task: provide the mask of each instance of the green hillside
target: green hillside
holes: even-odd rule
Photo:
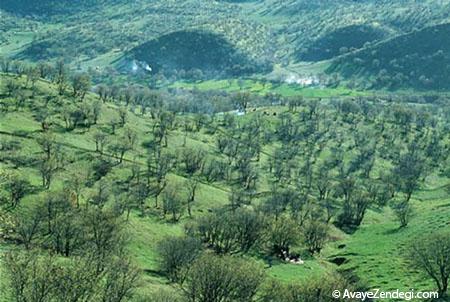
[[[431,25],[435,25],[449,20],[450,4],[446,1],[437,1],[433,0],[423,1],[406,0],[400,1],[346,1],[314,1],[292,0],[284,1],[274,0],[260,2],[254,6],[258,14],[262,16],[264,21],[274,26],[283,38],[281,46],[285,51],[278,53],[286,58],[297,61],[303,58],[298,54],[305,53],[310,49],[326,40],[329,35],[333,36],[333,32],[345,32],[345,28],[356,26],[372,27],[381,29],[388,32],[390,37],[405,33]],[[343,47],[351,48],[351,44]],[[338,44],[344,42],[340,40]],[[318,52],[327,50],[323,49]]]
[[[282,284],[302,284],[307,280],[341,273],[356,288],[407,289],[414,283],[416,291],[435,289],[433,281],[411,266],[404,249],[415,238],[421,238],[424,229],[438,233],[446,228],[450,213],[448,189],[449,181],[448,160],[448,110],[432,105],[406,105],[400,99],[385,105],[377,99],[337,99],[319,102],[300,98],[286,98],[283,106],[266,106],[263,99],[251,95],[248,103],[231,101],[229,105],[246,108],[248,113],[242,116],[221,113],[213,115],[183,114],[183,97],[137,90],[126,106],[126,86],[117,97],[108,93],[76,95],[67,86],[60,96],[57,84],[41,80],[27,82],[27,77],[2,75],[1,97],[2,199],[1,222],[2,250],[32,250],[43,255],[55,249],[61,261],[76,261],[90,239],[77,238],[68,256],[58,251],[53,232],[47,233],[45,224],[40,224],[33,236],[26,238],[28,222],[19,218],[29,216],[51,200],[58,200],[70,192],[69,212],[59,214],[62,220],[49,220],[59,227],[71,215],[72,227],[89,229],[89,224],[77,226],[78,219],[87,219],[92,211],[115,217],[126,237],[126,254],[138,270],[139,282],[131,286],[136,299],[162,290],[181,294],[180,285],[168,281],[169,275],[163,270],[158,244],[172,236],[199,236],[205,249],[246,259],[264,271],[265,281],[258,290],[260,296],[267,294],[265,287],[278,280]],[[221,243],[208,240],[195,225],[205,223],[216,215],[234,222],[240,212],[244,215],[262,215],[261,235],[246,251],[233,244],[226,248]],[[408,219],[407,226],[400,228],[393,208],[409,194],[407,183],[392,181],[400,171],[409,156],[421,157],[418,173],[409,181],[417,181],[410,202],[415,214]],[[277,217],[283,217],[282,224],[291,234],[299,232],[287,246],[290,254],[299,255],[306,263],[299,265],[278,259],[278,247],[271,242]],[[327,227],[326,241],[312,254],[305,236],[306,227],[318,219]],[[8,183],[11,176],[26,187],[11,208]],[[194,199],[188,205],[189,180],[197,183]],[[8,287],[8,274],[2,274],[2,285]],[[200,100],[203,92],[194,90],[194,99]],[[73,186],[75,179],[83,179],[79,188]],[[222,102],[238,97],[222,95]],[[155,94],[166,101],[155,103]],[[354,192],[343,193],[343,188],[353,188]],[[327,281],[323,281],[314,286],[327,286]],[[356,209],[363,205],[363,213]],[[111,273],[107,265],[105,275]]]
[[[0,7],[3,11],[0,56],[34,62],[41,60],[55,60],[63,58],[75,69],[82,70],[94,69],[105,80],[111,76],[111,68],[122,73],[121,66],[116,64],[119,59],[134,49],[141,49],[174,33],[195,32],[207,32],[222,37],[241,55],[234,58],[241,66],[253,61],[265,68],[246,68],[246,73],[266,74],[267,66],[273,65],[296,70],[295,64],[305,61],[316,61],[333,59],[345,52],[361,48],[364,44],[398,36],[418,29],[448,21],[450,4],[445,1],[331,1],[266,1],[211,1],[207,2],[195,0],[185,1],[154,1],[142,0],[130,2],[111,1],[84,1],[75,5],[71,2],[39,1],[31,4],[27,1],[3,1]],[[129,72],[128,77],[132,78],[133,74]]]
[[[5,40],[3,46],[14,42],[14,33],[17,29],[17,24],[22,24],[34,19],[36,23],[31,27],[27,26],[24,30],[34,36],[33,40],[17,53],[14,57],[31,61],[44,60],[53,60],[63,57],[75,66],[78,62],[83,68],[91,61],[99,57],[116,53],[123,54],[132,49],[168,33],[193,29],[211,31],[217,34],[223,35],[234,44],[239,40],[239,49],[248,53],[254,58],[269,57],[272,49],[267,44],[267,39],[270,35],[260,25],[242,18],[242,11],[236,4],[212,1],[207,3],[196,0],[186,1],[181,4],[177,1],[155,1],[139,0],[132,3],[120,1],[95,1],[90,10],[88,4],[62,6],[72,14],[54,13],[42,18],[34,18],[18,14],[19,10],[3,8],[4,12],[15,26],[2,33]],[[36,4],[37,7],[49,5],[56,9],[52,2]],[[31,9],[33,6],[24,5],[23,7]],[[206,13],[199,14],[199,9]],[[101,63],[100,67],[108,67]]]
[[[450,302],[450,0],[78,0],[0,0],[0,302],[312,302],[403,301]]]
[[[158,39],[150,41],[139,46],[131,51],[131,56],[136,59],[148,63],[153,72],[172,73],[175,71],[180,71],[191,72],[200,70],[202,73],[201,78],[205,74],[214,77],[215,75],[230,76],[236,76],[252,74],[258,72],[270,71],[270,66],[260,66],[238,50],[223,37],[210,32],[192,31],[180,31],[159,37]]]
[[[64,14],[73,13],[74,11],[79,12],[80,10],[84,10],[94,8],[105,3],[112,4],[121,0],[83,0],[75,2],[66,0],[61,1],[49,0],[32,1],[28,0],[5,0],[0,4],[0,8],[6,11],[25,16],[30,15],[36,15],[40,17],[44,17],[48,18],[53,14]]]
[[[343,57],[335,61],[329,68],[327,72],[338,72],[348,79],[358,79],[372,88],[387,88],[392,89],[401,88],[414,88],[426,90],[450,90],[450,84],[448,80],[450,76],[450,23],[430,27],[401,36],[372,46]]]
[[[315,41],[305,53],[300,53],[298,56],[300,61],[320,61],[330,59],[340,55],[346,52],[361,48],[367,43],[375,42],[384,39],[388,34],[382,29],[376,28],[365,25],[351,25],[346,27],[340,28],[335,31],[328,33],[323,37]]]

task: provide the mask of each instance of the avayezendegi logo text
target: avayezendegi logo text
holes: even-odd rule
[[[401,291],[398,289],[393,291],[385,292],[378,289],[374,289],[370,291],[351,291],[346,288],[343,292],[336,290],[332,292],[333,298],[340,299],[355,299],[363,301],[374,299],[393,299],[400,300],[409,301],[413,299],[434,299],[438,298],[438,292],[415,292],[414,290],[408,291]]]

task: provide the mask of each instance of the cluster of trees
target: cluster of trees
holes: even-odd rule
[[[339,116],[332,118],[349,125],[349,130],[353,132],[353,141],[345,143],[344,137],[332,130],[334,122],[326,118],[328,110],[316,104],[309,104],[300,118],[288,113],[281,115],[277,131],[283,146],[274,152],[274,159],[269,168],[274,177],[274,184],[293,184],[302,195],[325,208],[327,222],[338,213],[335,223],[342,227],[356,227],[361,223],[368,206],[384,206],[392,199],[398,200],[397,191],[405,194],[401,205],[398,209],[401,215],[407,216],[411,195],[426,175],[434,167],[441,166],[447,161],[446,146],[442,144],[443,128],[427,135],[421,129],[436,126],[431,116],[401,105],[389,109],[365,102],[340,101],[334,104]],[[330,148],[333,154],[325,160],[321,160],[320,156],[324,149],[327,141],[335,141],[337,145]],[[388,161],[392,167],[385,172],[373,175],[377,164],[385,165]],[[369,130],[365,125],[375,122],[375,129]],[[303,165],[299,165],[298,156],[302,157]],[[336,211],[335,207],[340,204],[341,211]],[[289,203],[285,203],[281,208],[285,208]],[[298,150],[305,150],[300,155]],[[405,220],[401,226],[407,225]],[[406,118],[401,120],[400,115]],[[302,128],[301,123],[306,124]]]
[[[0,58],[0,64],[1,70],[5,73],[12,73],[20,77],[24,75],[26,76],[26,83],[25,87],[28,87],[31,83],[31,90],[34,91],[38,88],[35,85],[38,79],[45,79],[57,84],[59,94],[63,95],[69,87],[72,89],[73,95],[79,97],[81,101],[83,100],[85,95],[91,88],[91,81],[89,76],[85,73],[70,75],[68,69],[63,60],[59,60],[53,65],[45,62],[41,62],[33,66],[18,60],[14,60],[7,58]],[[18,90],[18,86],[12,79],[7,86],[7,93],[10,95]]]
[[[9,280],[8,288],[2,290],[2,294],[14,301],[127,301],[132,294],[139,276],[138,272],[128,260],[119,258],[112,259],[106,268],[101,271],[97,270],[95,260],[88,257],[76,257],[68,259],[59,259],[55,256],[38,254],[37,250],[25,252],[14,252],[6,254],[4,262]]]
[[[47,194],[33,205],[22,206],[9,213],[11,223],[4,239],[23,246],[24,250],[13,250],[6,253],[4,259],[4,268],[9,281],[3,292],[13,301],[126,301],[132,294],[137,285],[140,274],[136,266],[131,262],[124,249],[124,240],[123,221],[119,212],[95,206],[79,207],[73,199],[69,189]]]
[[[290,302],[301,301],[330,301],[337,300],[331,296],[332,290],[357,289],[356,285],[352,283],[345,276],[338,274],[331,274],[323,276],[319,279],[310,281],[303,284],[285,284],[275,280],[266,278],[261,267],[254,262],[251,258],[226,255],[217,255],[205,250],[200,241],[192,237],[174,237],[168,238],[160,243],[159,250],[161,257],[161,268],[170,280],[182,288],[184,295],[177,297],[181,301],[253,301],[257,295],[261,301],[286,301]],[[167,294],[167,300],[178,301],[175,294]]]

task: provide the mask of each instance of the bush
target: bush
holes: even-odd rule
[[[223,301],[251,301],[255,295],[264,278],[262,270],[254,263],[249,260],[230,257],[220,257],[208,254],[205,254],[196,260],[189,272],[185,289],[187,300],[194,302]]]
[[[158,251],[161,258],[161,262],[160,266],[162,270],[172,282],[176,282],[183,283],[188,268],[201,252],[202,248],[200,241],[191,237],[169,237],[160,242],[158,246]]]

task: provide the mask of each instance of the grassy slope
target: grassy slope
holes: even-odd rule
[[[410,289],[421,290],[431,290],[435,288],[431,280],[412,268],[401,256],[406,247],[410,243],[412,238],[445,229],[450,227],[450,198],[442,187],[433,187],[430,183],[418,193],[413,201],[415,214],[407,228],[399,229],[392,212],[388,209],[377,211],[369,211],[362,226],[357,232],[343,240],[330,245],[324,253],[328,258],[343,257],[348,260],[338,269],[354,271],[370,288],[380,288],[386,290],[393,290],[398,289],[406,291]],[[342,250],[336,247],[342,244],[346,245]]]
[[[156,251],[156,243],[168,235],[182,234],[182,225],[190,219],[185,216],[179,224],[172,224],[157,216],[141,218],[137,212],[133,212],[127,227],[129,234],[129,250],[139,267],[144,270],[144,281],[141,287],[142,292],[149,292],[161,286],[169,286],[166,280],[156,273],[158,269],[158,261]],[[67,154],[80,160],[65,167],[67,171],[82,165],[87,154],[95,154],[95,144],[92,137],[95,128],[109,127],[105,124],[115,113],[116,107],[109,104],[103,107],[103,112],[98,124],[88,131],[80,130],[75,130],[70,133],[56,133],[57,142],[63,144]],[[33,138],[40,134],[40,125],[33,119],[31,111],[25,110],[20,112],[2,113],[0,125],[0,131],[10,133],[19,133],[28,135]],[[216,207],[228,203],[229,188],[219,183],[201,185],[193,209],[194,215],[203,215],[204,210]],[[323,266],[314,260],[309,260],[304,267],[289,264],[277,263],[268,271],[270,275],[285,280],[298,280],[306,278],[311,274],[325,270],[329,265]],[[151,122],[148,117],[144,118],[133,114],[129,114],[128,126],[137,132],[141,142],[151,128]],[[193,133],[188,140],[188,145],[197,146],[202,146],[211,153],[215,142],[214,138],[201,133]],[[39,152],[39,147],[33,139],[13,138],[21,141],[22,149],[18,155],[27,156],[37,156]],[[36,169],[30,167],[22,168],[17,169],[21,175],[26,175],[34,186],[40,187],[40,175]],[[124,165],[114,167],[106,178],[112,181],[123,178],[130,174],[130,169]],[[140,147],[135,151],[126,155],[124,159],[142,164],[144,169],[145,164],[144,149]],[[183,142],[182,133],[173,130],[169,139],[169,147],[172,151]],[[39,89],[55,95],[55,88],[46,82],[38,82]],[[62,187],[62,175],[55,175],[51,190],[55,190]],[[29,205],[37,201],[37,197],[44,192],[40,192],[36,195],[29,195],[24,198],[23,203]],[[173,174],[169,177],[181,182],[185,177]],[[9,140],[12,136],[0,134],[0,140]],[[0,168],[8,170],[12,166],[1,163]],[[96,97],[88,94],[87,101],[91,101]],[[84,190],[83,196],[87,196],[90,190]],[[153,198],[147,201],[150,207],[153,203]],[[5,281],[0,278],[0,283]]]
[[[416,290],[433,289],[432,283],[426,278],[422,278],[411,269],[402,259],[398,247],[414,235],[429,230],[441,229],[448,226],[450,214],[450,198],[441,187],[448,181],[435,177],[430,177],[424,187],[414,198],[417,214],[406,229],[398,231],[392,213],[387,209],[369,211],[362,227],[355,234],[348,236],[337,230],[332,231],[336,241],[331,242],[320,258],[307,259],[305,265],[301,266],[275,262],[273,267],[265,269],[268,275],[288,282],[309,279],[312,275],[336,268],[325,259],[342,255],[350,260],[340,268],[353,270],[372,287],[379,287],[386,290],[395,288],[406,289],[413,286]],[[170,286],[165,279],[158,274],[158,261],[155,249],[157,242],[168,235],[181,234],[183,224],[189,220],[186,216],[177,224],[171,224],[157,216],[141,217],[134,211],[127,227],[130,233],[128,247],[136,262],[144,271],[144,278],[140,292],[150,292],[157,288]],[[228,203],[229,188],[219,182],[212,185],[202,184],[194,208],[194,216],[202,215],[204,210]],[[94,153],[95,146],[92,137],[93,130],[87,131],[76,130],[70,133],[57,133],[58,142],[64,143],[66,152],[76,154],[77,158],[83,158],[90,153]],[[7,114],[1,113],[0,131],[11,132],[23,132],[33,137],[39,133],[39,124],[33,120],[31,112],[27,110]],[[137,132],[142,143],[153,122],[147,117],[141,117],[130,113],[128,125]],[[188,144],[194,146],[202,146],[209,152],[214,152],[214,138],[202,132],[189,134]],[[29,156],[37,154],[37,144],[31,139],[20,139],[23,147],[19,155]],[[119,165],[106,177],[110,180],[122,179],[131,173],[126,165]],[[116,106],[107,104],[98,125],[93,127],[107,127],[106,123],[115,114]],[[34,185],[40,186],[40,179],[38,173],[34,168],[20,168],[21,174],[27,175]],[[177,131],[172,131],[169,141],[169,149],[173,150],[182,143],[182,134]],[[125,159],[145,163],[144,149],[140,146],[137,151],[127,154]],[[49,93],[55,94],[54,88],[46,82],[38,82],[40,89]],[[37,201],[36,196],[29,195],[23,200],[26,205]],[[61,177],[56,176],[52,189],[61,188]],[[173,174],[169,178],[183,180],[182,176]],[[67,167],[68,170],[82,163],[78,162]],[[336,247],[342,244],[347,244],[343,250]],[[94,100],[95,96],[88,95],[88,101]],[[0,169],[11,168],[2,163]],[[4,134],[0,139],[10,139]],[[149,207],[154,201],[148,200]],[[85,190],[82,195],[90,193]],[[259,189],[264,190],[264,185]],[[263,260],[258,260],[264,265]]]

